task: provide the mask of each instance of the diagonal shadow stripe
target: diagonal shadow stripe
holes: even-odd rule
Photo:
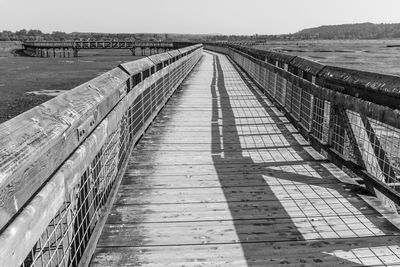
[[[264,257],[253,245],[247,244],[249,231],[243,223],[235,220],[237,205],[231,205],[236,200],[232,199],[231,191],[227,190],[233,184],[225,184],[230,174],[224,171],[228,166],[237,164],[248,165],[256,164],[251,157],[243,156],[245,150],[241,145],[239,133],[230,126],[229,131],[224,129],[224,125],[235,125],[235,117],[228,90],[225,84],[224,74],[219,56],[213,54],[214,67],[211,87],[212,99],[212,141],[211,148],[213,155],[212,157],[216,171],[235,224],[235,229],[242,247],[244,255],[249,266],[253,263],[266,261]],[[379,236],[398,233],[398,229],[389,223],[365,217],[362,211],[354,209],[351,218],[344,218],[339,215],[330,222],[324,219],[324,214],[320,213],[323,225],[330,227],[331,232],[325,236],[321,234],[320,229],[311,222],[315,231],[311,233],[305,233],[299,220],[293,219],[290,225],[286,225],[283,229],[290,229],[290,236],[297,236],[297,240],[314,243],[316,239],[325,239],[327,243],[335,244],[341,239],[349,237],[356,238],[363,237],[355,228],[360,227],[366,230],[371,229],[377,231],[368,233],[372,236]],[[333,192],[339,201],[345,201],[348,196],[348,192],[338,190],[338,184],[320,185],[320,179],[304,175],[295,175],[284,170],[275,170],[272,163],[263,170],[272,178],[266,181],[262,171],[252,174],[251,179],[265,182],[264,193],[276,196],[276,201],[280,202],[280,193],[292,197],[294,193],[301,194],[307,199],[307,194],[316,193],[323,201],[323,196],[319,195],[317,191],[326,192]],[[269,116],[275,120],[281,132],[299,155],[304,155],[305,149],[285,126],[278,115],[268,105],[262,105]],[[250,82],[244,77],[242,72],[233,64],[241,78],[260,103],[265,102]],[[322,262],[326,255],[332,255],[315,246],[313,250],[313,264]],[[321,178],[331,173],[321,165],[319,169],[315,167],[315,171]],[[351,232],[342,232],[330,224],[335,220]],[[266,224],[264,228],[257,227],[260,234],[271,230],[270,225]],[[346,266],[358,266],[357,262],[343,260],[342,264]],[[293,216],[293,211],[282,205],[278,208],[287,211],[287,217]],[[246,196],[246,201],[257,201],[258,195],[256,194]],[[298,206],[297,212],[302,212],[307,217],[306,211],[302,207]],[[280,191],[276,191],[276,183],[282,183]],[[356,194],[361,188],[356,186],[352,189]],[[287,190],[292,181],[292,193]],[[318,207],[311,207],[311,210],[318,212]],[[307,156],[303,156],[303,161],[310,160]],[[223,146],[223,156],[218,154]],[[291,263],[284,260],[280,264],[287,264]],[[366,246],[361,241],[358,246]],[[271,264],[278,264],[273,259]],[[279,255],[285,251],[277,251]],[[224,143],[229,139],[229,145]],[[296,199],[292,198],[295,206]],[[280,166],[287,166],[283,162]],[[279,245],[272,245],[274,249]],[[222,126],[221,132],[218,131]]]

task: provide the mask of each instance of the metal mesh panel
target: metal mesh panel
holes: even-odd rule
[[[343,155],[345,139],[345,130],[343,122],[342,116],[340,116],[338,109],[336,106],[332,106],[331,119],[331,135],[330,144],[334,150],[338,152]]]
[[[260,82],[258,83],[262,85],[264,81],[263,80],[264,72],[262,67],[258,65],[256,66],[258,66],[257,71],[257,78],[258,80],[256,81]]]
[[[140,94],[134,101],[132,106],[129,109],[131,114],[130,117],[130,140],[132,140],[136,131],[142,127],[144,123],[143,122],[143,116],[142,105],[143,107],[142,100],[142,95]]]
[[[331,108],[331,124],[330,128],[331,132],[331,145],[333,149],[341,155],[344,159],[352,161],[357,164],[363,166],[362,160],[360,157],[359,149],[354,132],[354,122],[350,122],[353,121],[346,115],[346,111],[341,107],[334,105]]]
[[[301,100],[300,119],[300,123],[308,130],[312,129],[311,128],[311,120],[312,102],[313,104],[312,96],[310,93],[304,90],[302,90],[301,96]]]
[[[114,131],[107,137],[105,142],[79,180],[79,182],[68,196],[58,212],[27,256],[21,266],[77,266],[83,256],[100,216],[104,210],[113,185],[124,160],[128,157],[129,148],[141,132],[146,122],[151,119],[157,109],[176,86],[181,77],[196,63],[196,58],[191,58],[190,61],[183,62],[180,67],[165,75],[136,97],[131,105],[121,117]]]
[[[301,97],[301,88],[300,88],[296,85],[293,84],[292,87],[292,114],[294,118],[298,121],[300,120],[300,107],[301,101],[300,103]]]
[[[324,101],[316,97],[314,97],[313,114],[312,129],[312,133],[315,137],[321,141],[323,140],[324,119]]]
[[[325,100],[324,103],[324,116],[322,134],[322,139],[323,143],[327,144],[329,143],[330,133],[330,129],[331,111],[331,104],[330,102]]]
[[[285,107],[288,112],[291,112],[292,110],[291,106],[292,98],[292,83],[288,81],[287,80],[286,88],[285,103]]]
[[[373,133],[375,133],[375,139],[373,143],[373,147],[375,152],[379,159],[379,164],[387,181],[392,187],[399,186],[400,170],[400,130],[386,124],[370,118],[365,118],[370,121],[370,126],[367,127],[367,131],[369,131],[370,141]]]
[[[122,164],[123,160],[124,159],[125,159],[127,153],[127,149],[124,148],[128,147],[129,141],[129,118],[130,114],[129,109],[123,116],[121,119],[120,124],[120,138],[119,159],[118,168],[119,170]]]
[[[263,82],[262,84],[264,89],[267,88],[269,75],[269,71],[266,69],[262,71],[264,72],[263,75]]]
[[[151,103],[150,92],[150,88],[143,90],[143,109],[144,107],[143,113],[144,121],[147,121],[151,114]]]
[[[156,98],[157,106],[159,106],[162,102],[163,98],[162,89],[162,78],[160,79],[156,82]]]
[[[400,176],[400,131],[399,129],[352,111],[346,111],[357,143],[360,149],[361,156],[367,171],[372,175],[383,181],[393,188],[399,185],[398,179]]]
[[[277,75],[276,82],[276,87],[275,98],[279,104],[280,103],[281,105],[285,104],[283,102],[284,86],[284,79],[279,75]]]
[[[364,169],[372,176],[382,181],[388,186],[398,191],[400,172],[400,120],[396,126],[394,123],[398,115],[394,110],[380,106],[373,101],[356,101],[358,106],[354,106],[349,101],[351,97],[342,102],[344,92],[336,92],[338,97],[324,90],[322,94],[314,95],[308,91],[309,86],[314,87],[311,92],[319,89],[315,84],[315,76],[305,73],[301,75],[297,74],[300,79],[312,80],[314,85],[309,84],[305,89],[278,75],[264,67],[265,74],[261,71],[254,75],[253,64],[238,54],[232,51],[235,61],[244,66],[248,73],[259,82],[274,100],[282,105],[287,112],[296,120],[300,122],[300,126],[306,130],[310,131],[317,140],[324,145],[322,149],[327,153],[334,153],[337,160],[343,164],[343,168],[352,168],[356,167],[350,161],[358,165],[357,169]],[[373,181],[374,192],[379,191],[388,199],[399,198],[398,194],[376,188]],[[368,188],[371,178],[364,177]],[[374,114],[378,110],[385,114]],[[391,126],[384,123],[387,119]],[[356,110],[363,113],[358,113],[351,110]]]
[[[268,87],[267,88],[268,93],[273,96],[274,95],[275,81],[275,73],[271,71],[269,71]]]
[[[73,192],[69,197],[69,201],[65,201],[55,218],[51,221],[46,230],[42,235],[27,257],[22,266],[77,266],[81,258],[109,194],[117,173],[119,142],[119,136],[120,132],[118,128],[108,138],[88,168],[80,178],[80,183],[74,188]]]

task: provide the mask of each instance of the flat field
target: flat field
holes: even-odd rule
[[[320,40],[316,41],[303,41],[271,42],[266,45],[256,46],[258,48],[268,49],[299,56],[319,62],[323,64],[368,71],[396,75],[400,75],[400,47],[387,47],[387,45],[400,45],[400,40]]]
[[[0,123],[5,121],[48,100],[55,95],[46,95],[44,94],[36,95],[29,92],[36,91],[43,92],[58,90],[62,91],[71,89],[115,67],[122,62],[132,61],[142,57],[132,56],[130,50],[80,50],[78,58],[43,58],[15,56],[9,52],[5,51],[0,51]]]
[[[78,58],[48,58],[16,57],[9,52],[0,50],[0,123],[12,118],[25,111],[50,99],[59,91],[69,90],[115,67],[122,62],[135,60],[142,57],[135,57],[131,55],[129,50],[80,50]],[[395,75],[400,75],[400,47],[387,47],[387,45],[400,45],[400,40],[336,41],[320,41],[305,41],[271,42],[260,47],[300,56],[325,64]],[[46,91],[55,92],[55,94],[32,94],[33,91],[46,92]]]

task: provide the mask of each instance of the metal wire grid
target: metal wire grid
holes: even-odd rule
[[[345,160],[351,161],[361,166],[365,166],[360,155],[360,148],[355,136],[353,125],[350,118],[346,114],[346,112],[343,108],[336,105],[332,105],[330,112],[330,124],[329,128],[330,136],[328,142],[334,151],[341,155]]]
[[[256,65],[254,62],[250,61],[250,73],[252,77],[255,77],[255,72],[256,68],[255,64]]]
[[[138,97],[121,118],[116,129],[107,138],[104,144],[94,158],[90,165],[81,177],[80,182],[72,191],[44,232],[27,256],[21,266],[77,266],[84,252],[110,193],[116,176],[122,162],[127,156],[128,144],[135,136],[138,131],[143,127],[145,119],[150,116],[145,112],[153,112],[171,90],[168,73],[165,77],[160,78],[157,82]],[[194,61],[182,63],[186,71]],[[175,70],[174,83],[180,79]]]
[[[150,90],[151,86],[143,91],[143,120],[146,121],[147,121],[151,114],[152,110],[151,103],[152,105],[150,94]]]
[[[264,70],[263,79],[263,88],[267,88],[268,84],[269,75],[269,71],[266,69]]]
[[[310,130],[311,130],[311,118],[312,114],[311,113],[312,111],[313,97],[310,93],[305,90],[302,90],[301,97],[301,101],[300,118],[300,122],[304,127],[305,129]]]
[[[155,84],[156,88],[155,86],[156,94],[156,100],[157,106],[160,106],[164,97],[162,89],[162,79],[161,77],[158,81],[157,80]]]
[[[323,127],[322,132],[323,132],[322,136],[322,140],[324,144],[328,144],[329,143],[330,133],[330,129],[331,111],[331,104],[330,102],[325,100],[324,103],[324,113]]]
[[[294,118],[298,121],[300,120],[300,115],[301,97],[301,88],[294,84],[292,86],[292,91],[291,104],[292,114]]]
[[[324,109],[325,105],[324,104],[324,100],[319,99],[321,98],[314,97],[313,115],[312,128],[312,133],[316,138],[322,142],[323,142],[324,126],[325,126],[324,121],[324,114],[325,116]]]
[[[257,80],[258,82],[259,78],[259,74],[258,76],[260,67],[258,64],[254,63],[253,62],[254,67],[253,68],[254,76]]]
[[[259,72],[260,66],[258,64],[252,63],[253,66],[254,64],[253,71],[254,75],[253,76],[255,81],[259,83],[260,79]]]
[[[77,266],[81,258],[109,194],[114,180],[117,173],[119,142],[119,128],[108,137],[105,143],[95,157],[90,166],[80,178],[80,182],[74,189],[70,196],[68,201],[65,201],[55,217],[50,223],[36,244],[26,258],[22,266]]]
[[[259,84],[263,84],[264,80],[264,75],[265,73],[262,67],[258,65],[256,66],[258,66],[257,70],[257,74],[258,80],[257,80]]]
[[[332,106],[331,119],[331,124],[330,126],[331,134],[330,138],[329,143],[333,149],[337,152],[342,155],[344,155],[343,150],[344,152],[344,145],[346,137],[346,133],[342,116],[340,116],[338,109],[336,105]]]
[[[289,81],[287,81],[286,86],[285,102],[284,107],[285,105],[285,108],[289,113],[292,112],[292,83]]]
[[[275,73],[271,71],[269,71],[269,75],[268,84],[267,90],[271,96],[274,96],[275,80]]]
[[[252,70],[253,65],[252,61],[249,60],[247,64],[247,69],[251,76],[252,77],[254,77]]]
[[[277,75],[276,79],[276,83],[275,98],[278,103],[282,105],[285,102],[281,101],[283,100],[283,91],[285,90],[284,86],[283,77],[282,77],[279,75]]]
[[[131,115],[129,108],[128,110],[122,117],[120,123],[120,141],[119,154],[118,169],[120,169],[122,165],[123,161],[127,155],[127,149],[130,140],[129,139],[129,118]]]
[[[352,111],[347,111],[347,114],[350,121],[352,130],[354,134],[360,153],[366,169],[369,173],[393,188],[400,185],[398,180],[400,177],[400,131],[399,129],[363,115]]]
[[[136,132],[142,127],[144,123],[143,119],[142,100],[142,94],[140,94],[134,101],[132,105],[129,109],[128,111],[130,115],[129,116],[129,137],[132,141],[134,137]]]
[[[381,122],[377,119],[369,118],[352,111],[347,110],[332,104],[328,101],[320,99],[303,90],[296,85],[292,85],[288,80],[286,87],[286,95],[284,103],[287,110],[307,129],[311,130],[315,137],[323,143],[328,144],[339,154],[344,158],[365,167],[370,174],[385,182],[390,187],[395,188],[400,186],[398,180],[400,176],[400,127],[393,127]],[[283,90],[282,82],[279,76],[275,78],[276,73],[266,70],[265,81],[263,81],[268,92],[281,104],[283,104],[282,98]],[[242,65],[247,66],[247,59]],[[376,118],[380,118],[379,113]]]

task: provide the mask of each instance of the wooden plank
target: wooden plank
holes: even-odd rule
[[[210,129],[210,125],[183,125],[179,124],[175,125],[164,125],[157,121],[152,126],[147,133],[148,134],[155,132],[162,131],[166,133],[173,132],[181,132],[194,131],[196,132],[201,131],[210,132],[218,130],[216,129],[223,130],[229,132],[236,132],[247,131],[251,132],[262,131],[259,133],[265,133],[274,134],[281,133],[283,129],[291,133],[297,133],[298,130],[288,123],[272,123],[268,124],[268,123],[252,125],[214,125],[218,127]]]
[[[400,260],[397,256],[400,252],[398,245],[400,241],[399,237],[377,237],[373,238],[345,239],[338,240],[330,239],[319,241],[304,241],[252,243],[238,244],[182,246],[150,247],[113,247],[97,249],[95,256],[92,262],[92,266],[121,266],[125,265],[140,266],[232,266],[275,266],[353,266],[366,265],[377,258],[372,251],[386,262],[373,266],[396,265],[400,264]],[[341,258],[346,256],[346,251],[350,252],[355,251],[354,257]],[[332,255],[334,251],[337,255]]]
[[[375,214],[395,214],[391,210],[382,210],[378,212],[364,201],[356,196],[344,199],[330,198],[322,199],[318,198],[314,199],[300,199],[295,202],[290,200],[282,200],[235,202],[209,202],[161,204],[125,205],[115,205],[109,216],[107,223],[112,224],[121,224],[134,223],[141,224],[159,222],[180,222],[232,220],[258,219],[273,218],[304,218],[306,214],[310,218],[318,217],[322,214],[327,218],[337,215],[348,215],[359,216]],[[315,211],[318,207],[318,212]]]
[[[144,135],[142,143],[163,144],[183,144],[187,143],[194,144],[208,144],[223,148],[224,145],[235,144],[237,148],[245,150],[248,149],[261,147],[272,147],[270,150],[259,151],[264,153],[273,152],[273,148],[275,146],[280,147],[292,145],[300,145],[309,146],[309,143],[304,140],[300,135],[293,135],[293,141],[289,141],[282,135],[237,135],[236,133],[229,137],[227,136],[222,139],[219,135],[213,136],[209,133],[205,133],[202,136],[199,132],[197,139],[194,139],[188,135],[175,136],[173,135],[145,136]],[[321,159],[321,156],[317,156],[316,152],[313,152],[313,148],[306,148],[296,152],[300,155],[305,153],[311,154],[313,159]],[[289,147],[281,150],[284,153],[294,153],[294,149]]]
[[[179,124],[187,126],[197,126],[202,125],[210,126],[212,121],[211,122],[211,118],[206,118],[198,117],[197,119],[192,117],[167,117],[160,115],[160,116],[155,123],[156,126],[161,124],[166,125],[175,125]],[[237,126],[244,125],[256,125],[260,124],[262,125],[268,123],[276,123],[276,121],[268,117],[263,118],[236,118],[232,121],[227,121],[229,122],[224,123],[224,126],[231,125]],[[279,119],[283,122],[290,122],[285,118],[283,117]],[[214,123],[222,123],[222,119],[217,119]]]
[[[91,163],[92,160],[101,148],[108,136],[115,131],[119,120],[140,92],[140,87],[137,87],[138,90],[132,91],[127,95],[115,106],[113,105],[108,107],[108,114],[106,118],[100,117],[96,119],[103,120],[80,145],[70,157],[60,166],[58,170],[35,196],[32,200],[16,218],[5,229],[0,237],[0,245],[2,248],[0,257],[6,266],[17,266],[21,264],[29,252],[34,246],[48,225],[65,201],[68,201],[69,196],[78,182],[82,174]],[[112,85],[102,79],[93,79],[92,84],[98,86],[97,90],[100,95],[101,91],[99,88],[106,87],[110,85],[108,89],[113,92],[113,86],[120,87],[119,83]],[[5,215],[1,217],[0,223],[5,224],[9,217]],[[14,202],[7,204],[17,206],[18,194],[14,195]],[[112,77],[107,73],[107,78],[116,82],[118,76]],[[155,75],[143,84],[147,85],[151,79],[159,78]],[[49,166],[53,167],[54,162],[49,162]],[[30,188],[32,194],[36,188]],[[45,181],[48,177],[41,177]],[[24,245],[17,245],[22,241]],[[91,124],[93,128],[97,124]],[[25,198],[31,197],[26,194]],[[59,150],[59,154],[64,155]],[[24,115],[32,113],[28,112]],[[28,182],[25,186],[29,186]],[[99,103],[104,105],[104,102]]]
[[[139,168],[135,168],[130,170],[130,175],[189,175],[193,174],[204,175],[229,175],[233,173],[240,174],[257,173],[259,174],[269,170],[269,169],[273,167],[286,166],[296,166],[301,165],[308,164],[312,166],[320,164],[326,162],[324,161],[319,162],[313,161],[296,161],[294,162],[286,162],[262,163],[258,164],[250,163],[245,163],[225,164],[221,163],[209,164],[183,165],[178,168],[174,165],[162,165],[158,166],[154,165],[144,165]]]
[[[145,246],[200,245],[209,244],[225,244],[255,242],[274,242],[304,240],[312,240],[332,238],[340,239],[345,238],[374,237],[388,235],[400,235],[399,229],[387,222],[385,218],[379,217],[375,215],[334,215],[332,216],[317,216],[310,218],[295,218],[277,219],[273,218],[253,220],[219,221],[164,222],[160,223],[132,224],[106,224],[102,236],[99,241],[98,247],[107,247],[128,246],[132,247]]]
[[[197,68],[198,73],[187,81],[169,105],[179,105],[181,107],[168,109],[160,116],[132,154],[127,171],[92,262],[92,266],[123,265],[162,266],[262,266],[273,265],[296,266],[336,266],[340,264],[352,266],[362,263],[387,262],[397,254],[400,230],[394,225],[400,221],[398,215],[388,209],[374,208],[377,204],[360,197],[366,192],[347,175],[307,146],[305,139],[297,138],[295,129],[286,127],[281,113],[267,105],[255,103],[256,98],[227,59],[219,55],[219,63],[208,53]],[[182,104],[194,99],[199,107],[191,108]],[[370,247],[377,251],[372,259],[366,252]],[[242,105],[240,101],[252,101],[252,109]]]
[[[115,203],[117,205],[144,204],[157,203],[163,204],[170,203],[218,202],[265,201],[277,200],[281,201],[286,200],[291,200],[295,201],[305,199],[334,198],[341,198],[352,197],[360,191],[358,185],[347,185],[327,187],[326,185],[319,185],[298,184],[294,185],[277,185],[274,189],[269,186],[259,187],[243,187],[207,188],[207,190],[199,190],[198,188],[160,189],[135,189],[129,186],[121,186],[118,197]]]
[[[214,148],[208,143],[187,144],[183,143],[176,143],[168,144],[158,143],[144,142],[139,144],[140,149],[143,151],[183,151],[194,152],[198,151],[202,152],[206,151],[210,152],[214,150],[222,152],[223,151],[236,152],[240,152],[244,150],[240,148],[234,143],[232,144],[224,144],[223,148],[217,148],[219,149]],[[284,148],[288,148],[292,147],[296,150],[301,150],[304,146],[297,145],[269,146],[265,146],[261,145],[253,147],[249,148],[246,148],[246,150],[258,150]]]
[[[128,90],[127,86],[128,74],[120,68],[115,68],[79,86],[0,125],[0,228],[13,216],[49,177],[67,158],[88,135],[104,118],[126,94]],[[148,87],[150,78],[136,86],[135,90],[140,91]],[[77,131],[81,125],[85,126],[85,136],[78,137]],[[134,63],[142,66],[147,59],[136,61]],[[161,72],[153,76],[160,77]]]
[[[139,167],[143,165],[150,165],[157,164],[158,166],[165,165],[184,165],[213,164],[214,162],[220,164],[233,165],[237,163],[245,163],[249,162],[258,163],[280,163],[301,161],[324,160],[323,157],[316,153],[311,154],[304,150],[312,147],[301,147],[302,151],[297,151],[291,147],[290,148],[281,146],[283,147],[275,148],[239,151],[235,153],[220,151],[222,152],[213,151],[212,155],[206,151],[189,152],[187,151],[178,152],[168,151],[164,151],[156,154],[151,151],[147,151],[148,153],[136,154],[133,155],[130,161]]]
[[[314,170],[307,165],[298,165],[296,166],[283,166],[275,168],[271,168],[260,174],[254,173],[247,173],[239,174],[234,172],[222,175],[214,174],[203,174],[190,173],[186,175],[178,174],[172,175],[165,173],[162,175],[139,175],[129,170],[125,174],[124,179],[122,184],[134,188],[190,188],[213,187],[219,187],[223,185],[224,187],[233,186],[237,187],[244,186],[249,187],[266,186],[268,182],[268,186],[292,184],[311,184],[315,185],[322,184],[336,184],[340,175],[347,176],[342,172],[336,171],[332,171],[322,168]],[[131,163],[129,166],[131,168],[136,165]],[[346,183],[350,183],[354,181],[346,181]],[[298,167],[297,171],[295,167]]]

